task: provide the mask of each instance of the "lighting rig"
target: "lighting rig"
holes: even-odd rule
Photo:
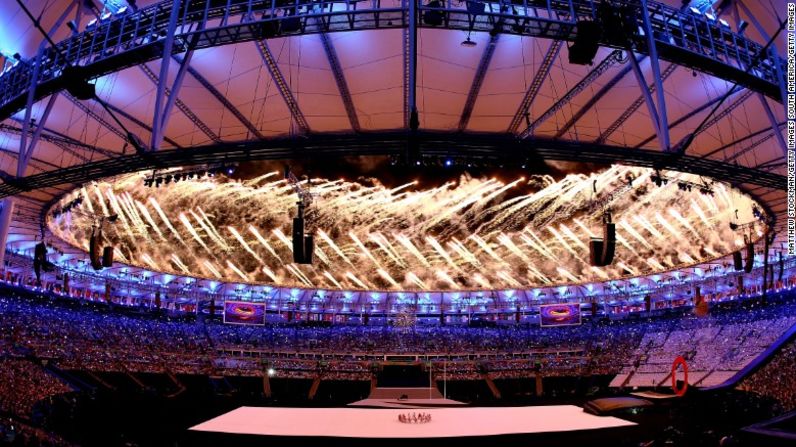
[[[700,182],[695,182],[687,180],[669,178],[661,174],[657,169],[650,177],[651,182],[660,187],[667,185],[670,181],[677,184],[678,189],[682,191],[692,191],[694,188],[704,195],[713,196],[715,193],[712,187],[712,185],[704,181]]]
[[[237,165],[231,164],[226,165],[214,166],[206,166],[198,168],[164,172],[159,174],[156,170],[148,177],[143,180],[144,186],[151,187],[153,186],[157,188],[164,184],[168,185],[172,182],[177,182],[187,180],[199,179],[205,177],[214,177],[220,174],[230,175],[234,173]]]

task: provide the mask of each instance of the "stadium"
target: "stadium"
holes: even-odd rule
[[[796,30],[796,17],[784,1],[635,0],[7,0],[0,4],[0,301],[0,442],[12,445],[260,445],[264,443],[386,445],[451,441],[624,446],[703,445],[725,446],[790,445],[796,440],[796,260],[789,220],[792,203],[792,63],[788,43]]]

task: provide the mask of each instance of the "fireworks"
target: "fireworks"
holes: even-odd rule
[[[311,265],[292,264],[291,221],[297,200],[289,185],[272,173],[241,182],[219,177],[183,181],[160,188],[144,187],[139,173],[97,182],[63,196],[61,204],[82,196],[84,209],[119,214],[119,221],[105,231],[105,236],[131,264],[164,272],[225,280],[331,289],[426,290],[503,289],[601,281],[610,278],[648,274],[715,258],[737,249],[738,234],[729,228],[729,222],[753,222],[753,200],[724,184],[714,183],[715,196],[678,189],[673,181],[659,188],[651,183],[650,169],[616,166],[589,175],[571,174],[558,181],[545,177],[518,178],[505,182],[495,179],[463,177],[434,188],[421,189],[415,181],[390,189],[371,179],[366,184],[342,180],[309,179],[309,187],[317,199],[308,212],[309,231],[315,234],[315,264]],[[602,212],[609,208],[617,225],[616,261],[609,267],[595,268],[589,265],[588,239],[601,234]],[[91,225],[89,213],[64,213],[47,221],[54,234],[77,247],[86,247]],[[664,172],[670,178],[698,183],[704,180],[688,174]]]

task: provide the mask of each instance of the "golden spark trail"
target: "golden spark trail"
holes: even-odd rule
[[[243,272],[229,260],[225,260],[228,267],[242,278],[243,280],[248,282],[251,281],[251,278]]]
[[[221,279],[222,277],[221,273],[216,269],[210,261],[204,259],[203,264],[216,278]]]
[[[328,244],[337,255],[341,257],[344,261],[353,266],[353,264],[349,258],[345,254],[323,230],[319,230],[318,233],[323,240]]]
[[[324,271],[323,276],[324,276],[330,280],[332,284],[341,289],[344,288],[328,271]]]
[[[261,257],[257,254],[243,238],[237,230],[231,226],[227,226],[229,231],[239,242],[243,248],[253,256],[256,260],[262,264],[264,262]]]
[[[184,245],[186,245],[185,242],[173,226],[168,218],[165,214],[156,200],[152,197],[150,197],[149,202],[153,207],[161,219],[174,236],[178,240]]]
[[[205,249],[209,254],[213,255],[212,251],[209,248],[202,240],[198,233],[195,230],[184,214],[180,213],[177,219],[180,221],[201,247]]]
[[[273,255],[280,263],[283,263],[282,259],[278,255],[276,252],[268,242],[258,231],[254,226],[250,225],[248,226],[249,232],[253,234],[260,244],[264,246],[269,253]]]

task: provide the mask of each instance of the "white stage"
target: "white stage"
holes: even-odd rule
[[[273,436],[331,437],[360,438],[423,438],[484,436],[557,432],[623,427],[637,425],[619,418],[596,416],[585,413],[580,407],[568,405],[560,406],[447,408],[415,410],[413,411],[432,414],[432,422],[425,424],[405,424],[398,421],[398,415],[408,413],[414,410],[339,408],[291,408],[269,407],[242,407],[191,428],[190,430],[222,433]]]

